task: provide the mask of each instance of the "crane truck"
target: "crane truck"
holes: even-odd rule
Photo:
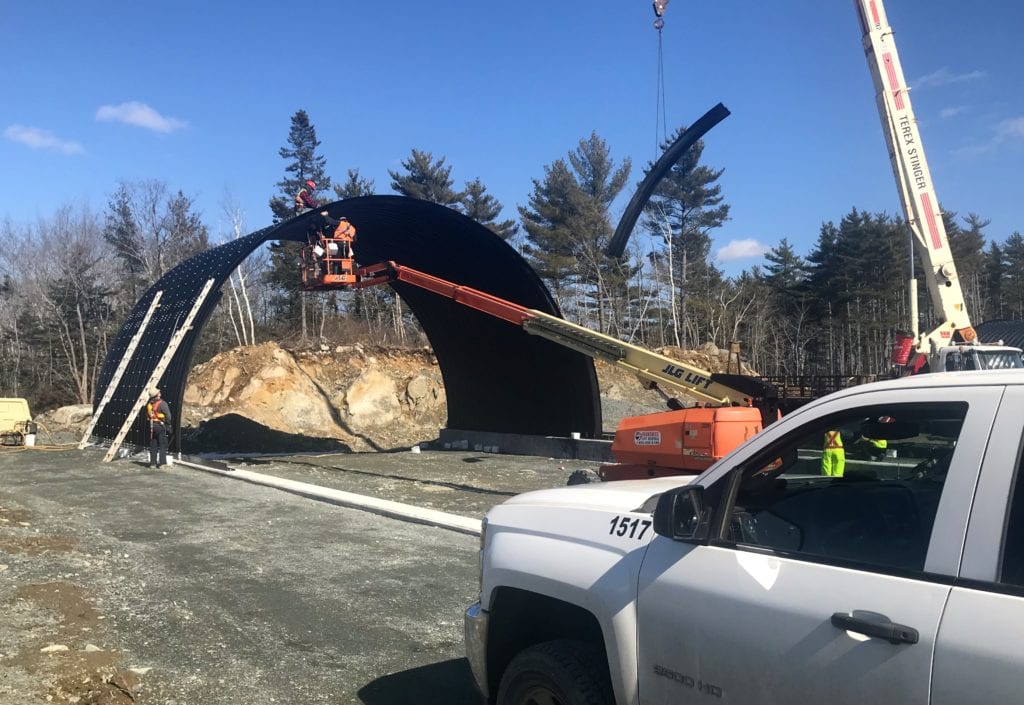
[[[465,645],[470,668],[486,702],[507,705],[546,703],[597,705],[824,703],[846,705],[880,702],[994,705],[1021,701],[1019,636],[1024,624],[1024,468],[1021,458],[1023,372],[991,372],[907,377],[853,388],[818,400],[775,423],[700,475],[542,490],[516,496],[492,508],[481,522],[479,597],[465,612]],[[932,193],[930,207],[913,217],[933,269],[927,276],[938,300],[936,311],[947,316],[942,326],[919,340],[918,355],[934,356],[958,336],[976,354],[970,327]],[[845,475],[822,474],[823,439],[832,433],[887,440],[887,457],[846,466]],[[889,136],[913,176],[922,164],[899,130]],[[905,194],[919,204],[922,191],[911,180]],[[861,7],[881,13],[878,2],[861,3]]]
[[[918,329],[917,291],[912,259],[909,292],[912,333],[898,338],[892,361],[908,374],[930,371],[1001,369],[1024,367],[1021,349],[1006,346],[980,343],[968,313],[932,179],[891,28],[888,22],[882,0],[855,0],[861,27],[863,46],[876,92],[876,100],[904,215],[921,257],[924,276],[934,309],[941,322],[931,330],[921,333]]]

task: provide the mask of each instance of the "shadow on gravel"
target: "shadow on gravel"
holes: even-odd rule
[[[351,448],[346,444],[332,438],[317,438],[277,431],[237,414],[228,414],[201,423],[198,427],[181,428],[183,452],[191,453],[279,453],[315,451],[322,452],[351,452]]]
[[[269,461],[262,461],[243,458],[247,462],[253,464],[265,464],[269,462],[284,463],[290,465],[307,467],[322,471],[330,471],[409,482],[421,485],[428,485],[448,488],[460,491],[482,494],[512,497],[520,492],[514,491],[499,490],[479,487],[462,483],[426,479],[401,475],[353,469],[340,466],[299,461],[276,459]]]
[[[369,683],[357,692],[363,705],[408,705],[412,703],[419,705],[482,705],[484,700],[475,686],[467,659],[461,658],[437,663],[383,676]]]

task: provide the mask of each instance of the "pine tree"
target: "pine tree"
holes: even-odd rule
[[[770,250],[765,256],[768,263],[765,267],[765,279],[775,292],[781,295],[790,295],[797,290],[807,277],[807,262],[796,253],[787,238],[783,238],[778,245]]]
[[[910,323],[906,311],[906,294],[903,286],[905,266],[908,256],[905,225],[885,214],[871,214],[853,208],[837,225],[828,222],[822,226],[818,243],[807,259],[809,266],[805,289],[813,306],[811,314],[819,329],[813,348],[817,352],[816,367],[834,374],[867,374],[879,372],[886,368],[894,329],[907,329]]]
[[[625,306],[626,284],[632,273],[628,265],[607,257],[604,252],[613,230],[608,211],[612,202],[626,184],[632,164],[627,157],[618,167],[612,159],[607,144],[595,132],[590,137],[579,141],[578,148],[568,154],[568,162],[560,159],[545,167],[544,180],[534,180],[528,207],[518,207],[527,239],[525,251],[533,266],[552,288],[559,304],[574,303],[581,311],[592,305],[596,309],[599,329],[609,333],[618,327]],[[577,287],[583,297],[572,297]]]
[[[116,255],[124,265],[125,281],[129,289],[129,298],[134,302],[146,287],[142,286],[146,272],[145,251],[144,244],[132,211],[131,195],[127,186],[122,183],[111,197],[103,233],[104,240],[112,246]]]
[[[583,199],[583,194],[566,161],[559,159],[544,168],[544,180],[533,179],[533,192],[529,199],[529,207],[518,207],[527,239],[524,250],[535,270],[555,291],[556,298],[562,300],[563,288],[568,286],[570,275],[575,265],[575,245],[574,228]]]
[[[183,261],[209,248],[209,232],[207,227],[202,221],[198,213],[193,212],[193,202],[179,190],[176,195],[168,199],[167,208],[166,228],[167,232],[166,243],[169,249],[174,252],[176,261]]]
[[[966,309],[973,322],[981,322],[983,315],[983,287],[986,239],[983,230],[990,222],[973,213],[969,213],[963,220],[966,228],[960,226],[956,222],[956,213],[943,213],[943,217],[947,224],[947,233],[951,253],[954,258],[964,297]]]
[[[199,214],[193,211],[193,201],[180,190],[173,196],[167,196],[167,185],[161,181],[151,180],[133,184],[121,183],[108,202],[108,209],[102,234],[105,241],[112,246],[116,255],[124,266],[131,302],[135,301],[140,293],[178,264],[196,254],[209,248],[209,233]]]
[[[274,214],[274,223],[292,217],[295,196],[308,180],[313,180],[317,186],[316,192],[327,191],[331,189],[331,182],[326,170],[326,158],[316,153],[322,142],[317,140],[315,127],[311,124],[307,113],[300,109],[292,116],[287,145],[279,149],[279,156],[289,161],[285,168],[287,176],[277,183],[279,195],[270,198],[270,206]]]
[[[285,167],[286,177],[277,183],[278,195],[271,197],[269,204],[274,214],[275,223],[294,216],[294,197],[308,179],[316,182],[318,192],[330,189],[331,184],[326,172],[326,159],[316,153],[320,143],[317,139],[315,129],[304,110],[299,110],[292,116],[287,146],[281,148],[278,153],[283,159],[290,160]],[[296,264],[299,260],[301,245],[290,241],[271,245],[271,263],[265,279],[281,292],[274,304],[287,321],[300,320],[302,342],[306,343],[308,339],[307,309],[305,292],[301,288],[300,270]]]
[[[1004,280],[1008,272],[1003,250],[996,242],[992,242],[985,256],[984,272],[985,288],[985,299],[984,320],[1004,319]]]
[[[697,344],[707,323],[695,309],[706,308],[711,298],[722,283],[722,274],[709,259],[711,248],[711,231],[722,226],[729,216],[729,206],[723,202],[720,185],[716,183],[724,170],[715,170],[700,164],[704,143],[699,140],[684,152],[657,185],[644,211],[643,226],[664,244],[664,251],[671,266],[670,294],[677,303],[681,318],[679,329],[673,331],[673,338],[683,345]],[[686,128],[680,127],[672,137],[662,145],[666,150]]]
[[[496,219],[500,216],[503,207],[497,199],[486,192],[486,188],[478,177],[472,181],[466,183],[460,202],[464,214],[488,228],[507,241],[512,239],[519,231],[519,227],[514,220],[509,219],[500,222]]]
[[[360,176],[358,169],[347,169],[347,178],[344,184],[334,184],[333,189],[335,194],[339,200],[371,195],[375,194],[375,185],[373,179],[366,179]]]
[[[403,160],[402,163],[405,173],[388,170],[392,180],[391,186],[394,191],[408,197],[429,201],[451,208],[460,202],[461,194],[452,189],[453,182],[450,176],[452,166],[445,166],[444,156],[434,162],[432,153],[420,151],[414,148],[409,159]]]
[[[1007,239],[1002,247],[1005,259],[1007,277],[1004,282],[1004,294],[1005,318],[1024,319],[1024,237],[1018,232],[1014,232]]]

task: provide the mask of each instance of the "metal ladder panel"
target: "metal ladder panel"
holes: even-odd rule
[[[192,324],[202,304],[212,288],[215,279],[207,280],[183,324],[174,334],[139,396],[126,418],[122,426],[102,461],[107,463],[114,458],[123,441],[147,399],[150,388],[156,384],[170,363],[174,355]]]
[[[113,375],[101,400],[78,446],[80,450],[85,448],[106,405],[110,400],[115,392],[126,369],[159,303],[163,293],[161,289],[155,295],[149,307],[139,328],[133,336],[125,350],[121,360]]]

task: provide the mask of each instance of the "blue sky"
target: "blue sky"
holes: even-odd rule
[[[633,158],[633,182],[612,213],[616,220],[646,164],[656,156],[657,36],[647,0],[518,0],[514,2],[250,2],[243,11],[209,2],[0,2],[0,180],[0,218],[28,224],[65,203],[86,204],[101,212],[119,180],[159,179],[191,196],[216,236],[229,231],[222,205],[228,192],[244,212],[247,231],[270,224],[269,198],[286,165],[277,152],[286,142],[290,117],[298,108],[308,111],[335,182],[351,167],[375,180],[378,193],[390,193],[388,169],[396,170],[414,147],[446,158],[457,186],[478,176],[514,219],[543,170],[594,130],[609,143],[614,159]],[[760,251],[787,236],[803,255],[813,246],[821,222],[840,218],[852,208],[900,212],[852,0],[721,0],[699,3],[675,0],[667,9],[664,42],[668,128],[693,121],[720,100],[734,113],[706,137],[705,164],[726,170],[720,182],[733,219],[715,235],[715,250],[729,273],[757,263]],[[887,4],[940,200],[946,208],[991,219],[988,237],[999,240],[1024,227],[1024,61],[1017,42],[1024,27],[1024,4],[891,0]]]

